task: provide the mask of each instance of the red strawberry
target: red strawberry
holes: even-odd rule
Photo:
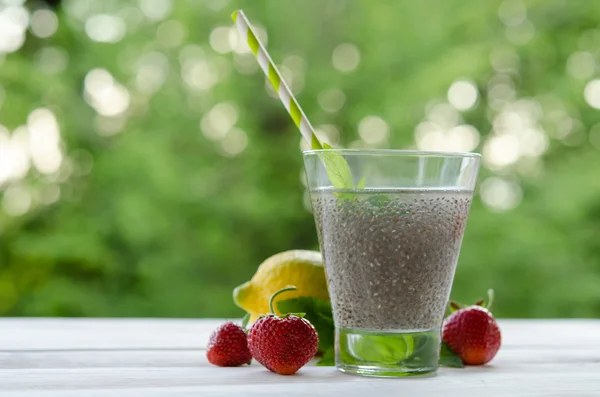
[[[317,332],[310,322],[298,315],[290,314],[280,317],[273,314],[269,314],[258,319],[252,326],[248,334],[248,345],[253,358],[268,369],[282,375],[290,375],[295,373],[313,358],[317,350],[318,342]],[[282,292],[295,290],[295,287],[287,287],[273,294],[270,300],[270,306],[273,313],[273,299]]]
[[[471,365],[482,365],[492,360],[501,346],[501,333],[496,321],[489,310],[493,296],[493,290],[488,291],[489,297],[488,308],[483,307],[483,301],[479,302],[475,305],[464,308],[459,308],[461,307],[452,301],[451,306],[454,311],[444,322],[442,337],[443,341],[456,353],[460,356],[464,364]]]
[[[245,364],[250,364],[252,357],[248,348],[246,331],[241,327],[231,322],[228,322],[223,324],[212,333],[209,340],[207,354],[208,361],[212,364],[224,367],[230,367],[239,366]]]

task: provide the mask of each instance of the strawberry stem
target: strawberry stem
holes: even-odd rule
[[[487,293],[488,297],[488,301],[486,309],[491,310],[492,304],[494,300],[494,290],[492,289],[488,289]]]
[[[279,294],[290,291],[293,291],[297,289],[295,286],[287,286],[277,291],[270,297],[269,302],[269,307],[272,314],[276,315],[276,313],[274,309],[274,300]]]

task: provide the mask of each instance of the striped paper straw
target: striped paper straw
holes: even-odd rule
[[[314,129],[291,92],[276,66],[267,52],[264,46],[252,28],[250,23],[242,10],[238,10],[231,15],[241,35],[243,40],[245,40],[256,57],[261,68],[279,97],[281,101],[290,115],[303,136],[313,149],[322,149],[322,145],[316,136]]]

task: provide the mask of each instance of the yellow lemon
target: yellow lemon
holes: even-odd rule
[[[251,280],[234,289],[233,296],[235,303],[250,314],[250,322],[254,322],[259,316],[270,312],[268,303],[271,296],[280,289],[291,285],[296,286],[297,290],[284,293],[276,297],[274,301],[275,309],[277,301],[299,297],[313,297],[330,300],[329,299],[321,252],[302,250],[292,250],[277,254],[264,261],[258,268]]]

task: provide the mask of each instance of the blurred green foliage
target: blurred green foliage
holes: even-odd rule
[[[54,114],[60,128],[62,161],[58,172],[44,173],[32,166],[25,177],[4,181],[4,213],[0,214],[0,314],[7,316],[117,316],[220,317],[241,315],[231,300],[232,288],[249,279],[265,257],[290,248],[318,248],[312,216],[307,210],[299,143],[300,137],[280,103],[268,94],[263,77],[249,54],[238,53],[235,32],[215,29],[231,27],[230,12],[242,7],[250,19],[268,31],[268,48],[276,62],[283,62],[306,113],[334,146],[409,148],[428,146],[415,141],[415,130],[432,120],[443,130],[462,123],[476,127],[485,161],[478,184],[489,189],[474,199],[452,295],[459,301],[475,301],[491,286],[497,291],[496,314],[506,317],[600,317],[600,112],[592,106],[600,101],[590,82],[600,77],[600,2],[579,0],[477,1],[446,0],[437,2],[313,0],[300,2],[235,0],[117,1],[65,0],[57,10],[58,30],[47,39],[28,33],[22,47],[0,59],[0,124],[13,133],[36,108],[47,108]],[[544,135],[534,143],[543,149],[525,156],[528,140],[520,141],[520,147],[490,144],[499,133],[498,115],[510,108]],[[451,84],[459,79],[474,83],[479,94],[475,108],[462,112],[448,110],[446,95]],[[105,69],[126,92],[93,104],[93,69]],[[359,138],[358,124],[372,114],[389,124],[389,137],[368,144]],[[342,72],[332,64],[332,56],[343,42],[356,46],[360,58],[355,68],[343,66],[356,62],[356,52],[339,54]],[[89,18],[101,14],[110,17],[94,24]],[[338,102],[329,107],[326,91]],[[40,3],[30,4],[31,13]]]

